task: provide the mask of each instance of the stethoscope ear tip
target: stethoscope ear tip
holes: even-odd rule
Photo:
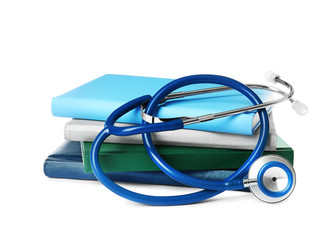
[[[291,164],[284,158],[280,156],[276,155],[268,155],[261,157],[254,162],[251,167],[248,174],[249,183],[249,187],[252,193],[259,199],[265,202],[270,203],[275,203],[280,202],[284,200],[289,197],[295,188],[296,178],[295,172]]]
[[[276,74],[272,71],[268,71],[265,73],[265,77],[266,81],[270,82],[275,83],[275,79],[280,77],[280,76]]]
[[[292,107],[297,114],[302,116],[307,114],[308,112],[308,107],[303,103],[297,100],[292,102]]]

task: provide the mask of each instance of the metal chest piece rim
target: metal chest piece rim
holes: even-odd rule
[[[251,166],[248,173],[248,185],[250,190],[256,197],[262,201],[269,203],[275,203],[280,202],[288,198],[294,190],[296,182],[296,175],[294,169],[290,163],[284,158],[278,155],[266,155],[257,159]]]

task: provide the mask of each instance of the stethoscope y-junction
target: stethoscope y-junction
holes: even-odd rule
[[[296,179],[295,172],[291,164],[284,158],[277,155],[269,155],[261,156],[265,148],[269,132],[269,121],[266,108],[286,100],[290,101],[294,110],[301,115],[306,114],[308,110],[305,105],[293,99],[294,90],[291,85],[272,72],[266,73],[266,79],[276,84],[280,84],[289,89],[288,93],[277,88],[261,85],[246,85],[227,77],[215,75],[192,75],[175,80],[162,87],[153,97],[146,95],[130,101],[113,111],[106,121],[104,129],[98,134],[91,148],[91,164],[93,172],[100,182],[113,192],[127,199],[144,204],[155,205],[175,205],[195,203],[212,197],[226,190],[236,190],[248,187],[255,196],[263,201],[272,203],[279,202],[287,198],[294,190]],[[177,130],[182,128],[186,125],[202,122],[255,110],[257,110],[260,121],[260,134],[256,147],[243,165],[229,177],[222,181],[212,181],[191,177],[173,168],[167,164],[157,151],[150,136],[153,132]],[[111,181],[103,172],[99,162],[99,149],[106,138],[111,134],[121,136],[141,134],[147,152],[154,163],[168,176],[186,185],[204,189],[194,193],[175,196],[153,196],[137,193],[126,189]],[[160,118],[153,116],[164,102],[174,99],[190,96],[228,90],[235,89],[246,97],[254,105],[218,113],[213,113],[196,117]],[[115,122],[122,116],[133,109],[141,107],[142,124],[128,127],[114,127]],[[183,92],[172,92],[184,86],[202,83],[207,83],[223,85],[219,87]],[[264,89],[279,94],[280,98],[263,103],[258,96],[252,89]]]

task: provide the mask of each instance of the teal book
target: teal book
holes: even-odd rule
[[[164,160],[173,167],[178,170],[236,170],[244,163],[253,151],[251,150],[205,148],[168,146],[157,146],[156,148]],[[103,171],[108,172],[139,171],[159,171],[159,169],[152,161],[148,155],[143,145],[132,145],[112,143],[103,143],[99,153],[101,166]],[[293,164],[294,150],[279,137],[277,138],[277,147],[275,151],[265,151],[263,155],[272,154],[276,154],[284,157],[289,160],[290,163]],[[84,164],[84,172],[92,172],[90,161],[90,151],[92,144],[91,142],[81,142],[83,160]]]
[[[172,80],[172,79],[107,74],[52,99],[52,112],[54,116],[80,119],[97,120],[105,121],[110,113],[125,103],[135,98],[145,95],[154,95],[159,89]],[[176,100],[171,100],[164,103],[157,113],[157,117],[166,117],[197,116],[250,106],[251,102],[244,96],[235,90],[225,91],[194,96]],[[184,128],[199,130],[230,133],[248,135],[252,135],[259,125],[259,115],[254,111],[206,122],[187,126]],[[140,124],[142,120],[140,116],[140,107],[122,116],[118,121],[122,123]],[[214,87],[218,87],[218,85],[212,84],[193,84],[177,90],[178,91],[186,91]],[[263,102],[270,98],[270,92],[258,89],[254,90]]]

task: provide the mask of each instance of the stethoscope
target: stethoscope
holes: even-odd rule
[[[155,205],[179,205],[199,202],[219,194],[226,190],[237,190],[249,187],[250,191],[259,199],[265,202],[272,203],[283,201],[293,192],[296,181],[295,171],[290,163],[283,157],[276,155],[269,155],[261,156],[265,148],[269,132],[269,121],[266,107],[288,100],[292,103],[292,107],[298,114],[303,115],[307,113],[308,109],[304,104],[293,99],[294,90],[291,85],[272,72],[266,72],[266,79],[271,82],[280,84],[289,89],[287,93],[277,88],[261,85],[246,85],[227,77],[215,75],[195,75],[183,77],[166,84],[153,97],[147,95],[131,100],[111,113],[105,123],[104,129],[99,133],[93,143],[90,154],[92,170],[98,180],[109,189],[115,193],[127,199],[144,204]],[[257,109],[260,120],[260,134],[256,147],[243,165],[225,180],[219,181],[212,181],[191,177],[173,168],[164,161],[155,148],[151,136],[153,132],[177,130],[182,128],[186,125],[198,123]],[[154,196],[137,193],[124,188],[111,181],[102,171],[99,161],[99,151],[102,143],[110,134],[122,136],[141,134],[147,152],[154,163],[168,176],[186,185],[204,189],[200,191],[189,194],[173,196]],[[165,101],[195,95],[227,90],[235,89],[249,99],[253,105],[238,109],[195,117],[159,118],[153,116]],[[137,107],[141,107],[142,124],[128,127],[119,127],[113,126],[120,117]],[[225,86],[184,92],[172,92],[184,86],[198,83],[211,83]],[[280,98],[263,103],[252,89],[265,89],[280,94]]]

